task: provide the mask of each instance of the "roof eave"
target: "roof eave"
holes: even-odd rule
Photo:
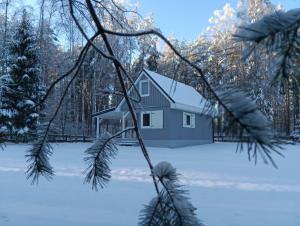
[[[180,103],[172,103],[170,108],[173,109],[185,111],[195,113],[207,115],[211,115],[207,113],[204,108],[195,106],[188,105]]]

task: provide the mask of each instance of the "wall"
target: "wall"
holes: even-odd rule
[[[152,82],[150,82],[150,95],[146,97],[142,97],[142,101],[139,103],[134,103],[134,107],[137,114],[138,123],[146,144],[153,146],[170,147],[176,147],[181,146],[194,145],[213,142],[212,127],[212,121],[210,117],[204,115],[198,114],[195,115],[195,128],[183,128],[183,111],[179,110],[170,109],[170,103],[168,99],[158,90]],[[154,111],[156,110],[163,110],[163,124],[164,122],[163,129],[141,128],[141,111]],[[128,111],[128,108],[125,102],[120,106],[121,111]],[[141,81],[148,78],[142,74]],[[136,98],[137,98],[137,95],[131,95]],[[137,89],[139,86],[137,84]]]
[[[151,81],[150,84],[150,91],[149,96],[143,97],[140,103],[134,103],[133,101],[135,109],[146,109],[144,108],[151,109],[157,109],[157,107],[164,108],[169,108],[170,106],[170,104],[168,100],[155,86]],[[123,103],[120,107],[121,111],[128,111],[128,108],[126,103],[124,101]],[[137,96],[135,92],[132,92],[131,96],[137,99]],[[149,79],[145,76],[145,75],[142,75],[141,80]],[[137,88],[139,88],[139,85],[137,85]]]

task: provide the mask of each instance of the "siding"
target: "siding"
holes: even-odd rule
[[[171,109],[169,114],[171,115],[170,120],[170,127],[171,139],[187,140],[194,140],[198,139],[207,140],[212,140],[212,122],[211,117],[201,114],[195,114],[195,128],[184,128],[183,125],[183,111],[177,110],[173,110]],[[173,122],[178,122],[176,123]]]
[[[133,103],[136,110],[143,109],[157,109],[159,106],[159,109],[157,110],[164,108],[169,108],[170,106],[169,100],[153,85],[152,81],[150,81],[150,85],[149,96],[143,97],[142,98],[140,103]],[[128,111],[128,108],[126,103],[124,101],[123,103],[120,107],[121,111]],[[135,98],[137,98],[137,96],[135,92],[132,92],[133,94],[129,96],[131,96]],[[142,75],[141,80],[149,79],[145,76],[145,75]],[[137,88],[139,88],[139,84],[138,83]]]
[[[145,140],[160,140],[169,139],[171,138],[170,129],[170,122],[168,112],[171,109],[167,108],[155,107],[150,108],[152,109],[145,109],[146,112],[148,110],[152,111],[159,110],[163,110],[163,128],[159,129],[145,128],[141,128],[141,112],[144,111],[143,109],[138,109],[137,112],[138,122],[140,130],[142,135]]]
[[[141,122],[141,110],[137,110],[138,121],[141,132],[145,140],[163,140],[167,139],[172,140],[195,140],[212,142],[212,121],[211,117],[205,115],[199,114],[195,114],[195,128],[183,128],[183,111],[170,109],[168,108],[164,108],[163,118],[163,129],[142,129],[140,124]],[[161,110],[161,108],[150,109],[153,110]]]

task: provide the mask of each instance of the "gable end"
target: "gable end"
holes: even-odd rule
[[[162,102],[166,102],[167,101],[170,105],[175,102],[160,86],[145,70],[143,70],[138,77],[134,83],[138,90],[139,91],[140,86],[139,82],[143,80],[148,79],[151,88],[149,88],[150,90],[150,95],[148,96],[142,96],[141,94],[142,101],[140,102],[143,103],[143,98],[152,98],[155,94],[160,96],[161,98],[166,99]],[[124,111],[124,103],[125,105],[126,103],[124,96],[118,105],[117,104],[116,111]],[[128,92],[128,95],[131,95],[133,92],[134,97],[137,98],[137,95],[133,86],[132,85]],[[134,105],[139,105],[140,103],[137,103],[133,102]],[[155,107],[159,107],[158,105]],[[154,106],[150,106],[148,107],[152,107]],[[125,107],[126,109],[127,107],[127,106]],[[146,107],[148,106],[143,106]]]

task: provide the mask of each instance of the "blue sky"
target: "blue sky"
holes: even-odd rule
[[[235,8],[237,4],[238,0],[140,0],[140,11],[144,16],[147,12],[151,12],[154,14],[154,18],[156,27],[160,28],[165,35],[174,34],[178,39],[183,40],[191,40],[197,38],[202,31],[209,25],[208,20],[212,16],[214,11],[218,9],[222,9],[226,3],[230,3],[231,6]],[[296,8],[300,7],[300,0],[273,0],[272,2],[275,4],[281,4],[286,9]]]
[[[213,16],[213,12],[216,10],[222,9],[225,4],[228,3],[235,8],[237,4],[238,0],[130,0],[133,2],[140,2],[140,6],[139,10],[142,15],[152,12],[154,16],[155,26],[161,29],[164,35],[174,34],[177,39],[182,40],[186,40],[190,41],[198,37],[201,32],[204,31],[209,24],[208,22],[209,18]],[[300,7],[300,0],[271,0],[275,4],[280,4],[287,10]],[[22,3],[34,5],[39,0],[27,0]]]

